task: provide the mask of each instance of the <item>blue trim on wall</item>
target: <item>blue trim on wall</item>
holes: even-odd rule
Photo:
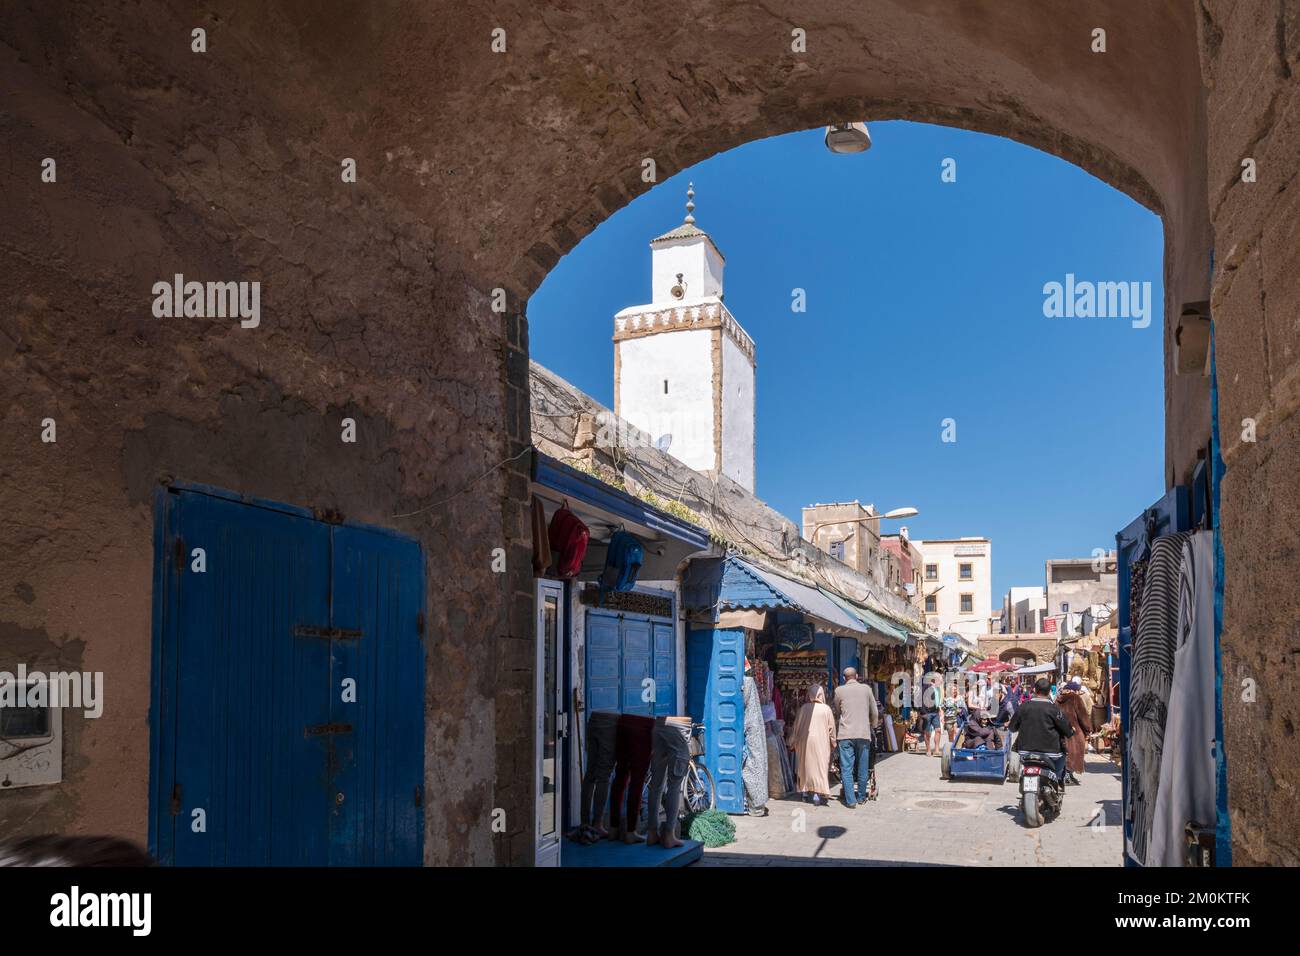
[[[711,544],[707,531],[644,502],[603,482],[596,478],[534,451],[533,480],[547,488],[609,512],[625,520],[651,529],[693,546],[698,550],[707,550]]]
[[[1210,339],[1211,383],[1211,488],[1213,507],[1212,524],[1214,536],[1215,572],[1214,612],[1215,618],[1215,748],[1216,770],[1216,866],[1232,866],[1231,826],[1227,803],[1227,776],[1224,725],[1223,719],[1224,697],[1221,644],[1222,636],[1224,580],[1224,557],[1220,520],[1220,489],[1226,467],[1221,455],[1219,424],[1219,410],[1213,322],[1211,322]]]

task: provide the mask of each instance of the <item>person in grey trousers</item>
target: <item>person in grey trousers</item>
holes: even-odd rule
[[[871,740],[874,726],[879,716],[879,709],[872,687],[858,680],[856,669],[848,666],[843,672],[843,683],[836,689],[832,707],[837,719],[836,737],[845,805],[852,809],[867,797]]]
[[[689,767],[690,757],[689,742],[693,725],[689,717],[661,716],[655,719],[651,765],[650,800],[647,808],[646,845],[660,845],[668,849],[682,846],[676,833],[681,801],[681,785]],[[660,823],[660,809],[664,810],[664,821]]]

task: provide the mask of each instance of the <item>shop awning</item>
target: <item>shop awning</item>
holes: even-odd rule
[[[683,602],[686,609],[712,612],[716,617],[731,611],[752,609],[763,610],[788,609],[798,611],[814,619],[819,626],[833,632],[862,637],[871,636],[861,620],[847,612],[815,587],[763,568],[733,555],[723,559],[700,559],[692,561],[683,584]]]
[[[672,581],[679,567],[690,555],[709,551],[711,543],[706,530],[647,503],[592,476],[534,450],[532,492],[543,500],[548,520],[564,501],[588,526],[591,537],[579,579],[593,581],[603,568],[608,541],[614,530],[622,526],[640,540],[644,550],[643,565],[639,576],[641,581]]]
[[[892,622],[887,618],[856,602],[850,600],[824,587],[819,587],[820,592],[837,604],[848,614],[858,619],[870,633],[867,642],[884,646],[896,646],[908,644],[908,633],[906,629]]]

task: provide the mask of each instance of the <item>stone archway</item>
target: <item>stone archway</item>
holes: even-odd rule
[[[151,493],[170,474],[414,533],[428,554],[428,740],[427,860],[437,863],[526,862],[531,848],[531,584],[526,539],[528,408],[526,299],[557,260],[608,215],[645,189],[644,159],[666,175],[742,142],[842,118],[926,120],[1009,136],[1077,163],[1161,214],[1166,232],[1166,482],[1184,480],[1207,431],[1205,379],[1174,373],[1173,321],[1183,303],[1211,300],[1215,308],[1224,445],[1225,679],[1253,678],[1269,694],[1293,614],[1253,596],[1292,594],[1300,558],[1270,543],[1300,537],[1300,478],[1287,465],[1300,441],[1300,339],[1285,317],[1295,312],[1297,189],[1288,189],[1299,134],[1282,119],[1296,109],[1297,25],[1273,4],[1002,3],[883,0],[853,7],[812,0],[787,19],[759,6],[648,10],[581,0],[558,9],[516,2],[356,5],[212,3],[201,16],[153,2],[62,2],[0,14],[0,71],[9,90],[4,146],[11,184],[0,197],[8,233],[0,279],[3,537],[0,541],[0,637],[28,658],[108,671],[118,698],[97,723],[72,722],[67,782],[40,804],[11,794],[0,810],[29,828],[144,834],[151,581]],[[258,330],[207,321],[160,321],[149,314],[149,287],[177,272],[205,280],[261,280],[265,291]],[[1269,810],[1270,772],[1300,783],[1300,769],[1249,767],[1232,763],[1234,831],[1244,861],[1295,861],[1287,824]],[[1231,751],[1258,752],[1269,727],[1232,702],[1226,717]],[[1300,720],[1293,697],[1277,696],[1272,720]],[[339,444],[341,418],[356,419],[359,442]],[[59,420],[56,446],[37,439],[44,418]],[[1243,155],[1257,160],[1258,182],[1240,182]],[[506,548],[510,573],[492,573],[490,553]],[[40,181],[43,159],[57,159],[57,182]],[[791,53],[792,30],[805,30],[807,53]],[[192,29],[206,29],[206,52],[191,49]],[[356,160],[357,182],[340,178],[343,160]],[[495,289],[508,292],[507,313],[493,312]],[[506,52],[491,51],[495,28],[506,31]],[[1106,53],[1091,50],[1097,28],[1107,30]]]
[[[999,653],[998,659],[1007,663],[1016,663],[1021,664],[1038,662],[1035,654],[1026,648],[1018,647],[1005,649]]]

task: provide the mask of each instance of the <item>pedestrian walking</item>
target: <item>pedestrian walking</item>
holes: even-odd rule
[[[871,740],[879,714],[879,708],[873,691],[867,684],[860,682],[855,667],[846,667],[843,672],[843,683],[835,690],[833,708],[837,721],[837,733],[839,760],[843,795],[846,806],[853,810],[867,796]]]
[[[835,720],[833,712],[826,702],[825,690],[819,683],[808,687],[808,699],[801,708],[789,734],[788,745],[795,755],[796,765],[797,789],[817,806],[827,802],[830,794],[829,771],[831,754],[836,742]]]

